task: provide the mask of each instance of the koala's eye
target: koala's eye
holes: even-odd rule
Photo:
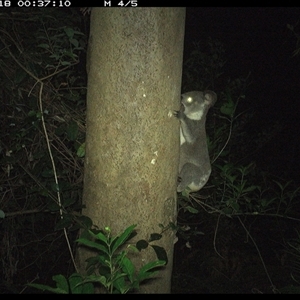
[[[189,103],[192,103],[193,102],[193,98],[191,97],[189,97],[185,100]]]

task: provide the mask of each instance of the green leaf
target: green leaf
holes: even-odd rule
[[[131,252],[134,253],[139,253],[140,252],[135,245],[129,244],[127,248],[126,247],[127,251],[129,248]]]
[[[77,216],[75,220],[78,224],[78,227],[81,228],[89,229],[91,228],[93,224],[92,220],[89,217],[82,215],[78,217]]]
[[[42,118],[42,114],[39,110],[36,114],[36,118],[40,120]]]
[[[266,208],[270,204],[275,201],[277,201],[277,198],[275,198],[267,199],[263,198],[260,203],[263,208]]]
[[[159,271],[153,271],[149,272],[144,272],[139,274],[138,277],[138,281],[141,282],[151,277],[155,276],[158,272]]]
[[[59,55],[55,53],[55,54],[50,55],[49,57],[51,58],[55,58],[57,61],[59,59]]]
[[[127,284],[126,284],[124,276],[119,276],[121,277],[116,278],[113,283],[114,288],[121,294],[124,294],[128,292],[130,288]]]
[[[186,190],[182,191],[182,197],[187,199],[188,200],[189,199],[189,195],[190,191],[189,189],[184,189]]]
[[[77,48],[78,48],[79,44],[78,40],[73,38],[71,40],[70,38],[70,43],[76,47]]]
[[[94,292],[94,287],[92,283],[86,282],[84,280],[80,274],[76,273],[73,273],[69,278],[70,289],[72,294],[93,294]]]
[[[95,257],[90,257],[86,259],[86,265],[87,275],[91,275],[96,273],[95,272],[99,265],[106,266],[106,260],[110,257],[106,254],[102,254],[104,255],[98,255]]]
[[[49,286],[41,284],[37,284],[31,283],[33,284],[27,284],[27,286],[33,287],[41,290],[46,291],[52,292],[58,294],[69,294],[66,291],[59,288],[53,288]]]
[[[228,100],[224,105],[223,103],[222,107],[221,105],[220,112],[226,115],[231,116],[233,115],[235,109],[235,105],[230,96]]]
[[[37,47],[44,48],[45,49],[49,49],[49,45],[47,44],[41,44],[37,45]]]
[[[122,265],[121,265],[123,272],[125,272],[127,275],[130,281],[133,282],[133,278],[135,273],[135,267],[134,265],[128,257],[124,257],[122,261]]]
[[[144,280],[156,275],[157,273],[157,271],[150,271],[155,268],[164,266],[167,263],[164,261],[154,261],[156,262],[151,262],[143,266],[140,270],[137,277],[139,281],[140,282],[144,281]],[[149,271],[151,272],[148,272]]]
[[[67,138],[71,141],[75,141],[78,135],[78,125],[75,121],[71,121],[66,131],[67,133]]]
[[[258,186],[251,186],[245,189],[243,189],[243,191],[244,193],[249,192],[251,192],[258,188]]]
[[[109,255],[109,253],[108,249],[104,247],[104,246],[100,244],[83,238],[79,238],[78,240],[77,238],[77,242],[92,248],[94,248],[103,252],[108,255]]]
[[[85,155],[85,143],[82,143],[77,150],[76,154],[77,154],[78,157],[84,157]]]
[[[55,226],[55,231],[63,229],[68,227],[72,225],[73,221],[73,219],[71,215],[65,214],[64,214],[62,219],[59,220]]]
[[[62,61],[61,64],[63,66],[67,66],[71,64],[69,61]],[[68,138],[72,141],[75,139],[72,139]]]
[[[0,218],[3,218],[1,219],[5,218],[5,214],[4,211],[0,210]]]
[[[76,199],[68,198],[64,199],[63,198],[62,205],[65,209],[66,208],[72,205],[76,202]]]
[[[196,209],[188,205],[188,206],[185,207],[185,209],[191,213],[195,214],[199,213],[199,210]]]
[[[35,117],[36,115],[36,111],[32,110],[28,112],[28,117]]]
[[[296,286],[290,285],[279,289],[279,292],[282,294],[300,294],[300,286]]]
[[[108,237],[101,232],[99,232],[96,234],[95,234],[91,231],[88,232],[96,239],[100,240],[106,244],[108,244]]]
[[[121,251],[115,258],[114,262],[112,263],[115,265],[122,265],[122,262],[125,257],[127,254],[127,252],[125,251]]]
[[[72,294],[81,294],[82,289],[82,285],[80,285],[83,281],[83,280],[80,274],[76,273],[73,273],[69,278],[70,289]]]
[[[101,283],[104,287],[107,287],[107,280],[105,276],[91,275],[87,276],[86,275],[85,282],[97,282]]]
[[[95,293],[94,289],[94,285],[92,283],[86,282],[82,285],[82,290],[81,294],[93,294]]]
[[[69,287],[67,279],[63,275],[59,274],[60,275],[55,275],[51,278],[57,283],[57,288],[63,290],[67,293],[69,293]]]
[[[51,184],[51,188],[53,192],[58,193],[56,192],[61,192],[60,187],[60,185],[55,183],[56,182],[52,182]]]
[[[232,204],[231,202],[231,206],[235,211],[239,211],[240,207],[238,203],[234,202]]]
[[[66,33],[69,38],[69,39],[73,38],[74,34],[74,30],[72,28],[68,27],[67,27],[65,28],[64,29],[65,33]]]
[[[150,262],[145,265],[140,269],[139,274],[141,274],[149,271],[155,268],[164,266],[166,265],[166,261],[162,260],[156,260],[158,261]]]
[[[134,228],[138,225],[132,225],[130,226],[126,229],[125,230],[117,239],[114,243],[113,247],[112,248],[112,253],[114,253],[117,248],[121,245],[128,239],[130,235],[133,232]]]

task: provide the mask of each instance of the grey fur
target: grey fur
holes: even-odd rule
[[[207,145],[205,125],[206,119],[206,115],[210,107],[214,105],[217,99],[217,96],[215,92],[208,90],[203,92],[199,91],[193,91],[182,94],[182,104],[180,110],[173,113],[179,119],[181,124],[180,129],[180,152],[179,173],[180,181],[177,187],[177,191],[181,192],[188,188],[193,192],[200,190],[207,182],[211,173],[211,165]]]

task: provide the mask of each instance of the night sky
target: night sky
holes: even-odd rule
[[[251,71],[251,84],[246,93],[245,106],[253,108],[252,130],[260,131],[265,126],[269,126],[278,120],[284,126],[284,130],[263,149],[260,155],[261,161],[266,161],[281,168],[290,170],[294,180],[298,178],[299,157],[300,153],[299,140],[300,124],[299,120],[300,104],[300,56],[292,56],[297,47],[297,42],[296,38],[287,27],[287,23],[293,25],[300,35],[300,26],[295,26],[300,19],[300,8],[192,8],[188,7],[186,18],[185,53],[186,58],[192,48],[192,43],[210,37],[221,41],[225,45],[227,62],[224,70],[226,75],[231,78],[245,78]]]

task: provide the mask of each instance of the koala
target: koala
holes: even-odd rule
[[[206,119],[206,115],[210,107],[214,105],[217,99],[216,93],[209,90],[203,92],[199,91],[193,91],[182,94],[181,107],[179,111],[175,111],[174,114],[180,121],[180,150],[179,173],[179,183],[177,187],[177,192],[181,192],[188,188],[192,192],[199,191],[207,182],[211,173],[211,167],[207,144],[205,125]]]

